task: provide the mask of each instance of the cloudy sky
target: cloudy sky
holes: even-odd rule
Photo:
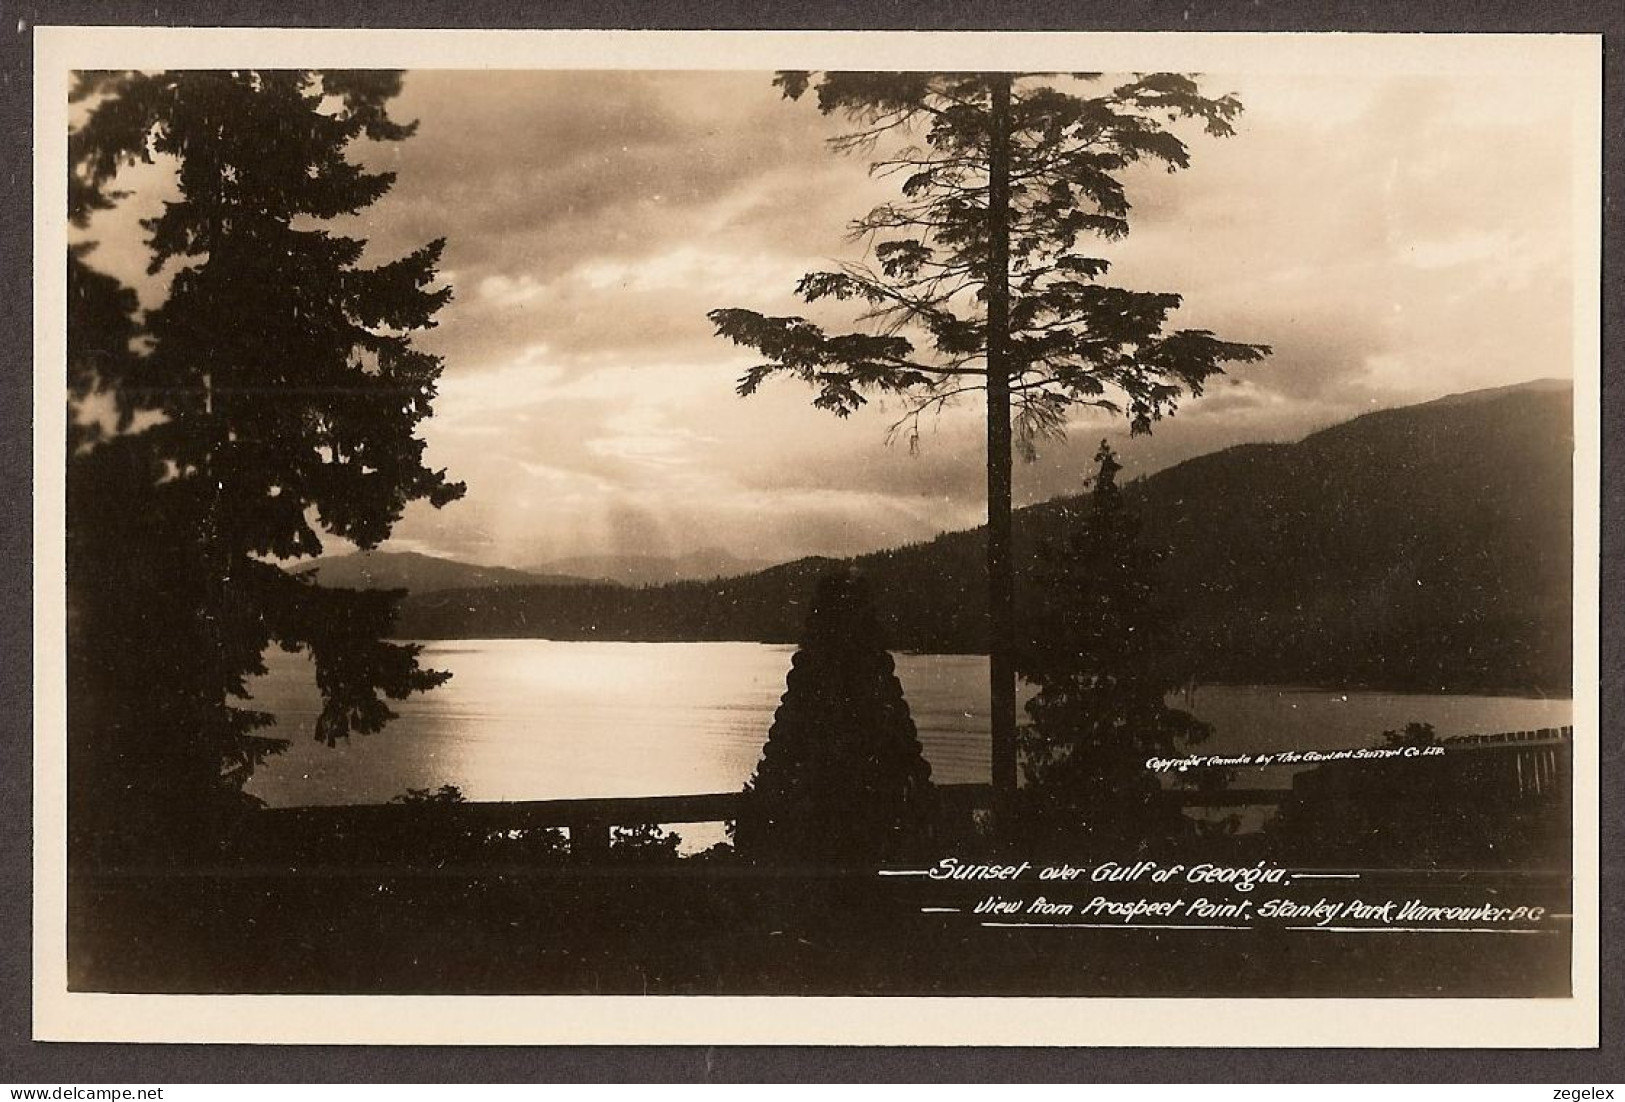
[[[445,236],[444,274],[456,297],[421,344],[447,360],[435,417],[424,425],[430,460],[470,486],[467,498],[442,510],[413,506],[387,547],[528,567],[565,557],[610,554],[677,555],[715,546],[752,561],[865,551],[977,524],[984,506],[981,410],[971,401],[927,422],[918,455],[884,441],[897,409],[872,408],[844,421],[810,407],[803,385],[775,380],[749,400],[734,396],[734,380],[753,358],[712,334],[706,311],[729,305],[771,313],[805,312],[791,292],[798,275],[857,255],[844,227],[888,193],[859,160],[835,155],[823,143],[840,125],[779,96],[768,73],[455,72],[409,72],[394,114],[421,122],[411,141],[357,151],[370,165],[399,172],[396,189],[358,221],[378,262]],[[1102,247],[1118,284],[1185,295],[1176,323],[1275,348],[1266,364],[1240,368],[1147,437],[1131,439],[1105,415],[1080,416],[1069,439],[1016,471],[1018,504],[1079,490],[1096,441],[1113,436],[1132,475],[1237,442],[1291,439],[1371,409],[1571,372],[1573,172],[1568,98],[1510,71],[1505,77],[1211,75],[1204,90],[1238,93],[1247,108],[1232,139],[1195,138],[1188,172],[1132,175],[1133,229],[1125,243]],[[145,261],[133,218],[163,198],[165,169],[160,165],[120,180],[134,192],[125,209],[92,225],[97,264],[137,283]]]

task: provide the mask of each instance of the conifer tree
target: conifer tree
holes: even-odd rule
[[[928,839],[936,817],[936,795],[892,657],[884,647],[866,583],[855,573],[839,572],[821,579],[759,764],[746,789],[733,837],[741,854],[756,861],[861,866],[876,864],[910,853]]]
[[[1017,665],[1022,676],[1038,688],[1026,707],[1031,723],[1021,732],[1026,784],[1021,791],[1020,827],[1032,842],[1123,851],[1184,833],[1189,825],[1178,808],[1165,798],[1158,775],[1145,768],[1148,757],[1168,757],[1210,735],[1211,726],[1166,703],[1180,678],[1172,663],[1173,616],[1158,596],[1158,567],[1163,554],[1141,542],[1139,522],[1116,482],[1120,467],[1110,446],[1102,440],[1087,516],[1073,518],[1068,535],[1040,546],[1034,580],[1044,599],[1036,605]]]
[[[1207,330],[1166,328],[1181,296],[1105,285],[1108,261],[1079,251],[1087,237],[1115,240],[1128,234],[1130,205],[1122,173],[1137,162],[1156,163],[1172,172],[1189,166],[1188,147],[1168,123],[1194,119],[1212,136],[1229,136],[1242,105],[1234,96],[1204,97],[1194,79],[1173,73],[1141,75],[1092,96],[1083,92],[1099,74],[829,72],[816,81],[819,111],[846,116],[858,128],[833,140],[838,151],[870,151],[890,137],[901,144],[874,161],[873,172],[900,177],[900,199],[880,205],[852,224],[852,237],[868,243],[871,260],[805,276],[796,288],[805,301],[850,300],[862,304],[865,330],[837,335],[802,317],[769,317],[747,309],[721,309],[709,314],[719,334],[764,356],[738,383],[744,396],[779,372],[814,386],[814,404],[844,417],[876,394],[901,398],[907,412],[892,427],[915,441],[921,415],[967,393],[985,392],[987,415],[987,563],[993,784],[1002,802],[1016,790],[1014,569],[1012,560],[1011,475],[1013,443],[1032,456],[1036,439],[1060,433],[1074,407],[1097,407],[1126,415],[1132,432],[1143,433],[1230,362],[1254,362],[1269,352],[1263,345],[1227,342]],[[788,98],[798,99],[814,84],[808,72],[783,72],[775,80]]]
[[[288,70],[83,73],[74,93],[88,111],[70,140],[70,216],[80,223],[118,201],[111,189],[120,167],[141,159],[173,162],[179,195],[146,223],[152,275],[168,278],[168,296],[145,320],[145,349],[104,359],[107,371],[75,356],[69,392],[110,391],[125,429],[143,412],[145,428],[85,443],[70,473],[69,531],[70,589],[86,706],[73,738],[103,828],[170,840],[195,836],[278,742],[253,735],[270,717],[237,705],[269,644],[310,653],[324,704],[314,734],[324,742],[378,730],[392,715],[384,700],[431,688],[446,676],[419,668],[416,647],[386,643],[399,593],[323,589],[275,564],[322,552],[321,530],[369,549],[383,540],[411,500],[447,504],[464,489],[425,465],[416,426],[430,413],[442,362],[413,347],[413,334],[429,327],[451,291],[434,287],[440,240],[378,267],[362,264],[365,241],[332,231],[331,220],[362,211],[389,191],[394,175],[366,171],[348,157],[354,142],[404,140],[414,129],[391,120],[387,103],[401,88],[397,73]],[[83,310],[70,317],[70,349],[93,331]],[[79,286],[108,289],[71,267]]]

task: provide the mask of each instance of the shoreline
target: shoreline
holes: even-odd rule
[[[1563,686],[1563,691],[1528,685],[1464,685],[1434,688],[1353,681],[1336,684],[1320,684],[1295,682],[1220,680],[1196,681],[1193,690],[1197,696],[1205,688],[1250,689],[1288,693],[1377,693],[1400,696],[1436,697],[1441,696],[1464,696],[1573,702],[1574,685]],[[446,644],[485,644],[527,642],[566,644],[583,643],[624,644],[645,646],[668,645],[696,646],[711,645],[746,645],[795,649],[799,644],[794,640],[726,639],[566,638],[532,635],[502,636],[447,636],[428,638],[390,638],[387,642],[428,647]],[[954,650],[921,650],[909,648],[889,648],[892,654],[918,658],[987,658],[983,652]],[[1168,694],[1172,697],[1184,695],[1184,689]]]

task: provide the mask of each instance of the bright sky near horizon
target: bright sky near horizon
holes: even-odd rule
[[[394,115],[421,122],[410,141],[355,150],[370,166],[398,172],[396,188],[352,225],[381,263],[439,236],[448,239],[442,271],[455,297],[420,345],[447,360],[435,416],[423,426],[430,462],[469,484],[468,497],[440,511],[415,504],[385,547],[516,567],[604,554],[676,555],[714,546],[751,561],[848,554],[925,538],[981,521],[984,483],[981,408],[972,400],[927,423],[917,456],[884,440],[897,409],[872,408],[844,421],[811,407],[805,386],[776,380],[747,400],[732,386],[752,357],[713,335],[706,311],[734,305],[770,314],[807,313],[791,292],[799,275],[859,254],[844,227],[891,191],[860,158],[832,154],[823,140],[841,129],[807,102],[783,101],[767,73],[468,71],[409,72]],[[1509,72],[1503,77],[1209,75],[1204,91],[1238,93],[1246,108],[1233,138],[1192,137],[1192,168],[1181,173],[1134,172],[1130,238],[1099,250],[1115,263],[1110,282],[1185,296],[1176,323],[1275,348],[1265,364],[1239,368],[1146,437],[1133,439],[1104,413],[1080,415],[1065,443],[1016,470],[1018,505],[1079,489],[1098,439],[1112,436],[1131,476],[1241,441],[1291,439],[1371,409],[1572,372],[1574,154],[1568,94]],[[160,164],[121,175],[130,199],[92,224],[93,263],[140,287],[149,306],[163,290],[148,279],[138,217],[152,212],[171,186]]]

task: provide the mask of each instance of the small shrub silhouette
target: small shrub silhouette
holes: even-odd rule
[[[682,836],[653,823],[645,823],[628,826],[617,826],[612,829],[610,843],[607,855],[609,859],[639,863],[664,863],[676,861]]]
[[[423,788],[409,788],[403,793],[392,798],[389,803],[414,805],[429,804],[458,804],[467,803],[466,799],[459,786],[445,784],[434,790]]]
[[[892,657],[884,647],[867,584],[853,572],[838,572],[821,579],[759,765],[744,791],[745,798],[732,834],[740,854],[751,861],[868,866],[904,857],[919,850],[930,838],[936,815],[936,795]]]

